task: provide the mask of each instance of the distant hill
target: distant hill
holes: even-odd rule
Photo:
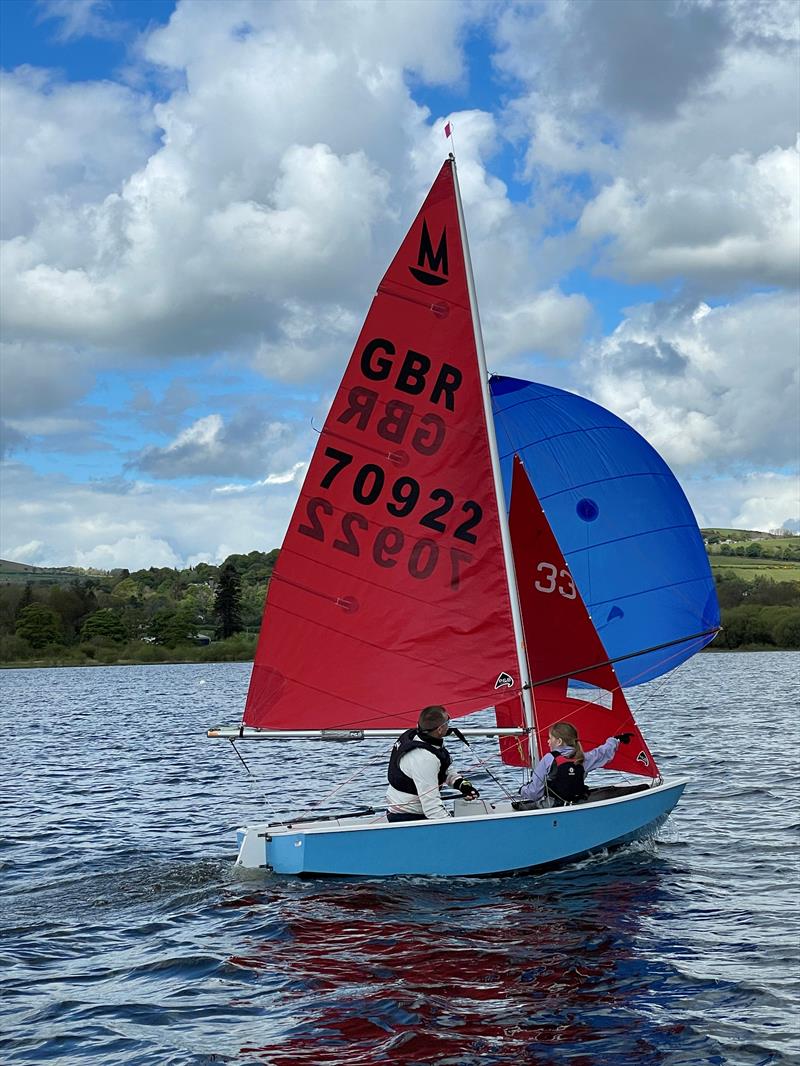
[[[51,568],[35,566],[28,564],[5,560],[0,560],[0,584],[69,584],[83,580],[87,577],[89,572],[76,567]]]
[[[757,543],[761,545],[763,555],[768,557],[781,556],[800,562],[800,535],[786,529],[770,531],[746,530],[718,527],[700,529],[709,553],[713,558],[725,552],[723,546],[726,542],[737,546]],[[93,578],[128,575],[126,571],[117,568],[107,571],[94,568],[82,568],[73,566],[53,567],[40,567],[29,564],[0,559],[0,584],[39,583],[48,584],[70,583]],[[230,556],[234,561],[262,557],[264,553],[252,552],[247,556]],[[277,557],[278,548],[265,556],[273,560]],[[170,573],[170,568],[154,568],[165,574]],[[785,554],[780,551],[784,548],[790,549]]]
[[[43,569],[28,564],[13,562],[12,561],[0,560],[0,572],[24,572],[28,573],[33,572],[37,572]]]
[[[788,529],[774,530],[769,532],[754,530],[746,530],[718,527],[700,529],[702,534],[707,541],[709,537],[718,537],[729,540],[739,542],[794,538],[800,539],[799,535]]]

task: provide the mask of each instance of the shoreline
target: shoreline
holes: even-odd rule
[[[0,662],[0,670],[23,669],[40,669],[67,668],[90,669],[108,667],[139,666],[193,665],[200,666],[234,662],[253,663],[253,656],[241,657],[229,656],[216,659],[204,659],[180,657],[156,661],[125,659],[107,662],[88,661],[82,662],[39,660]],[[713,654],[744,653],[750,654],[779,652],[798,653],[800,649],[765,645],[747,645],[735,648],[721,648],[706,647],[699,654],[715,653]]]

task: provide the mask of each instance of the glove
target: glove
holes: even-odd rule
[[[624,744],[628,744],[632,738],[634,734],[631,732],[626,732],[617,735],[613,738]]]
[[[466,798],[473,799],[478,798],[480,794],[468,779],[464,778],[457,778],[453,783],[453,787],[461,791],[462,795]]]

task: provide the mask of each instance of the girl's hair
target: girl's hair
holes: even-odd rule
[[[576,763],[583,764],[585,756],[578,735],[577,731],[573,725],[567,722],[562,721],[554,724],[549,727],[549,732],[555,736],[565,745],[574,749],[574,754],[572,757]]]

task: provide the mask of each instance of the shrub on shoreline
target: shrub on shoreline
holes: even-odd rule
[[[214,662],[253,661],[257,640],[257,634],[239,633],[228,639],[203,646],[184,644],[171,648],[140,641],[130,641],[124,645],[94,641],[68,647],[52,644],[42,649],[31,648],[28,642],[16,637],[0,637],[0,665],[10,668],[72,666],[139,665],[190,662]]]

